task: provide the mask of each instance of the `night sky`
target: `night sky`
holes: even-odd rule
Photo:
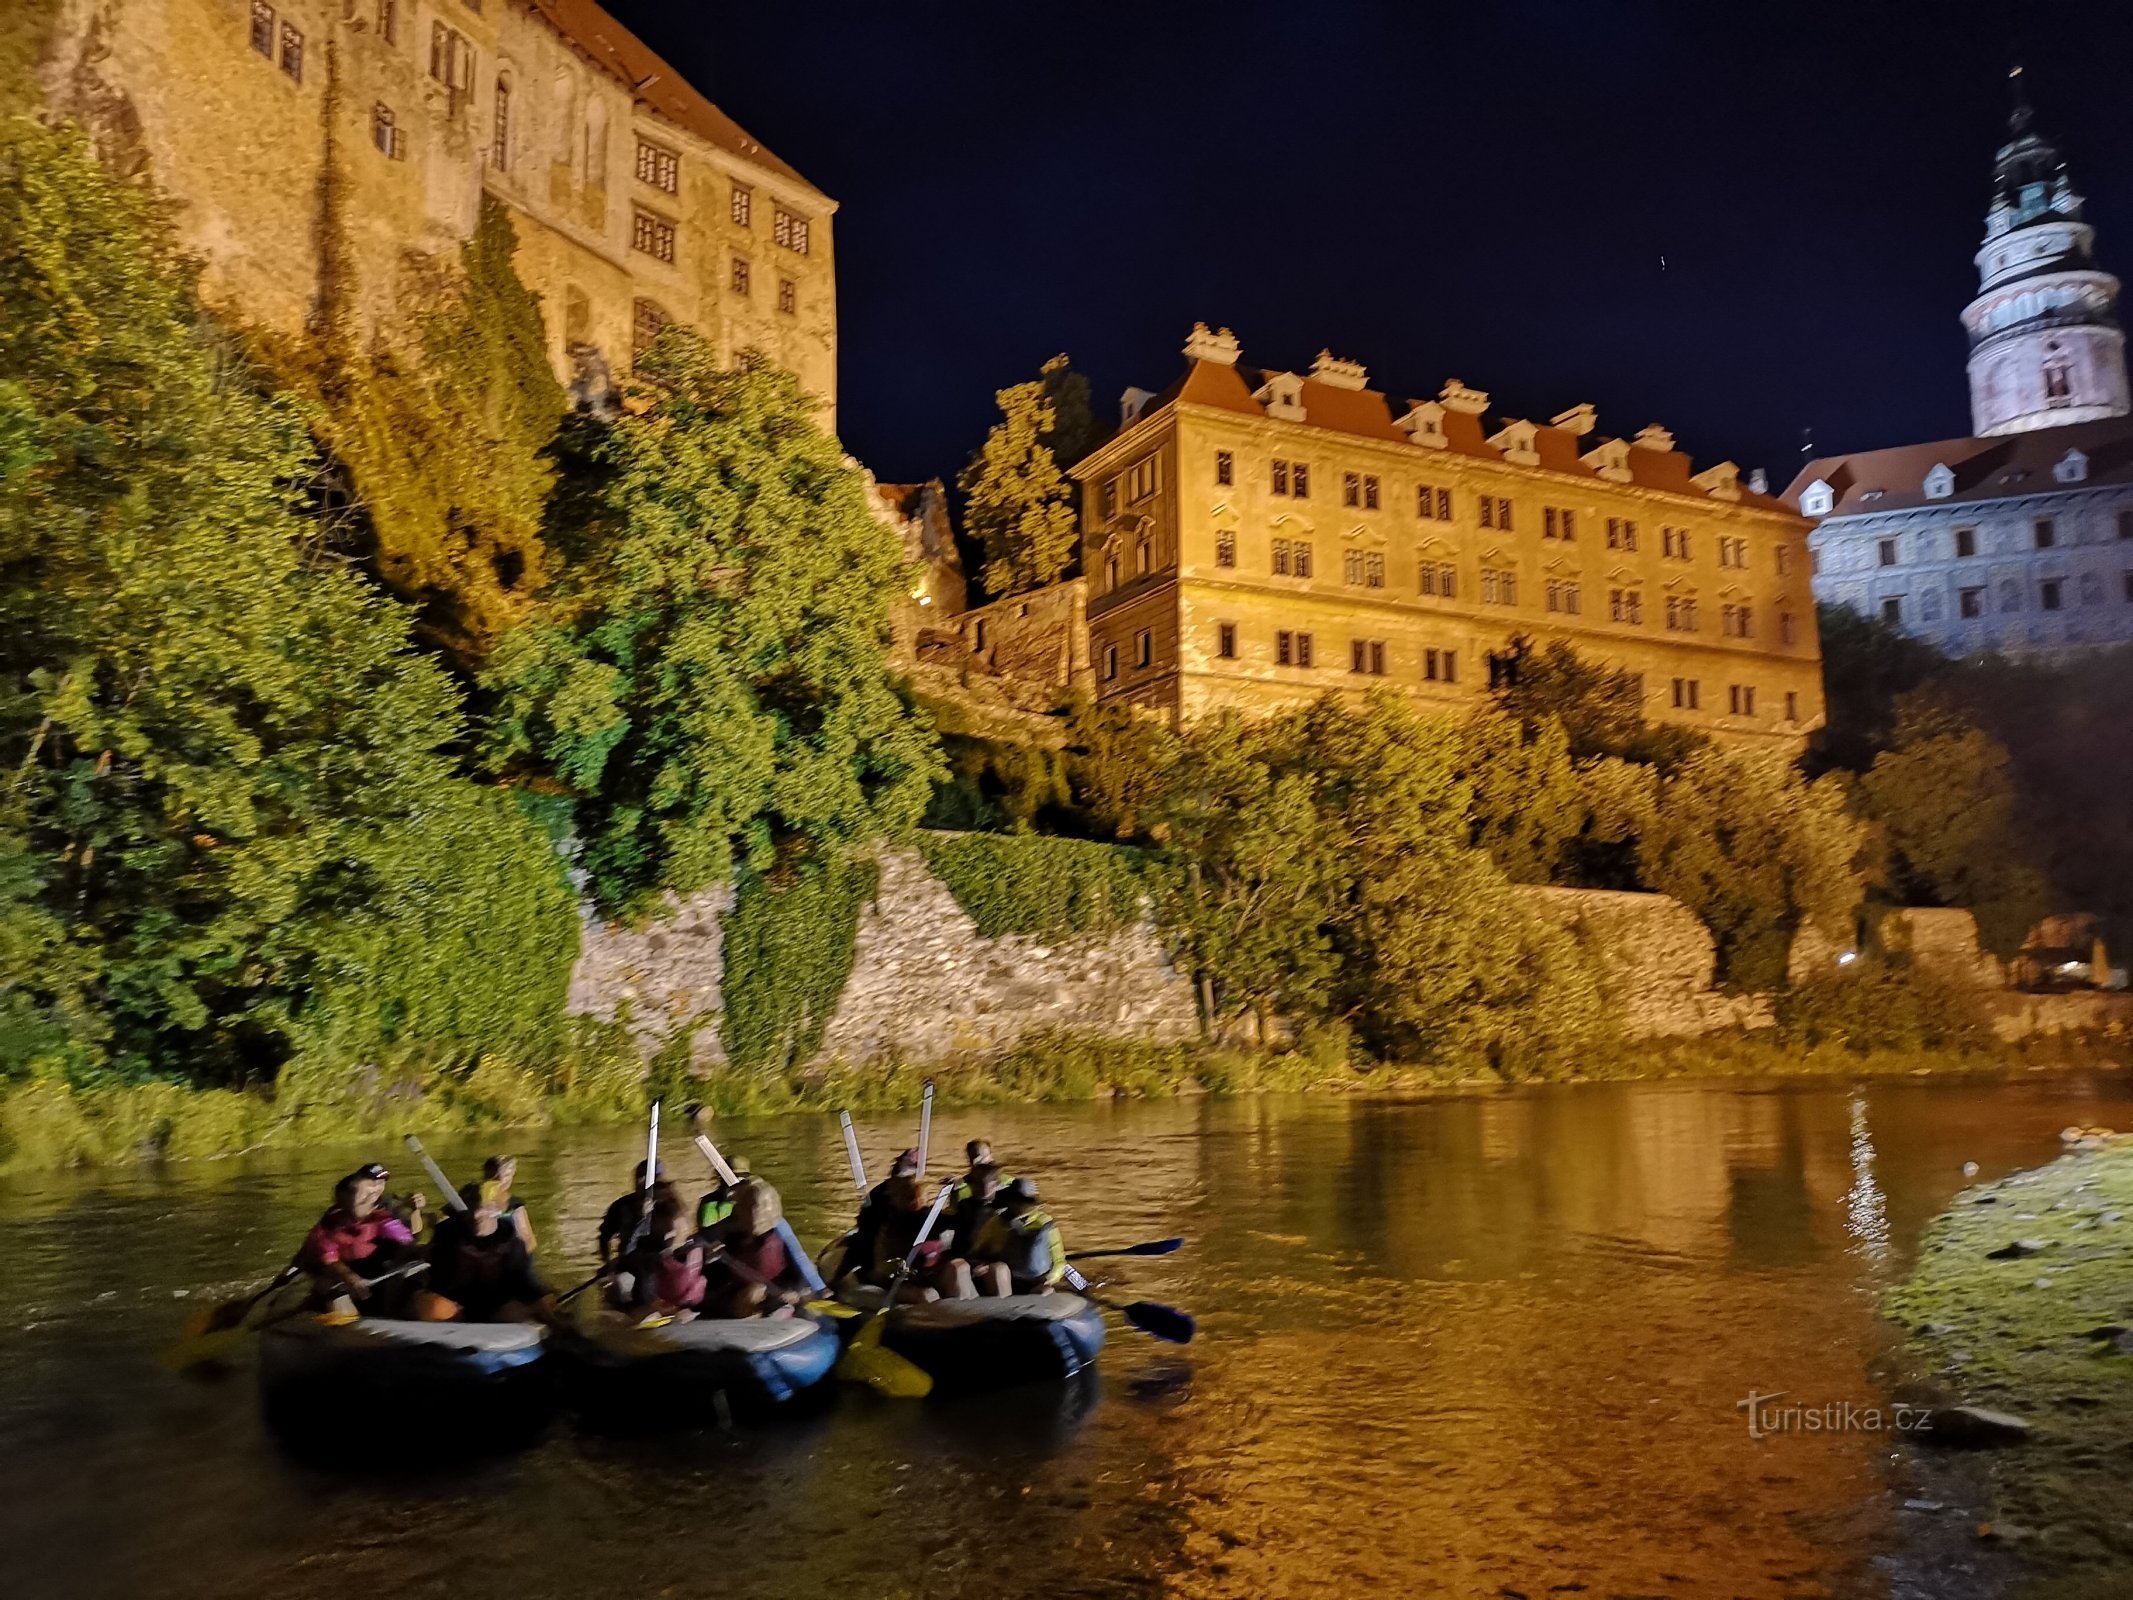
[[[1432,396],[1448,374],[1491,392],[1496,412],[1540,419],[1589,399],[1611,435],[1660,421],[1704,464],[1725,456],[1789,480],[1806,426],[1823,452],[1967,433],[1960,309],[1972,292],[1993,151],[2005,136],[2008,65],[2023,62],[2042,131],[2060,140],[2108,268],[2133,276],[2133,7],[1954,0],[1754,5],[1728,0],[1625,4],[1154,0],[1033,6],[1001,1],[735,5],[706,0],[609,0],[612,10],[759,138],[842,203],[835,224],[841,309],[841,429],[850,448],[887,480],[953,474],[992,419],[991,393],[1064,349],[1091,378],[1103,416],[1126,384],[1167,384],[1193,320],[1234,327],[1248,364],[1302,369],[1322,346],[1362,361],[1393,396]]]

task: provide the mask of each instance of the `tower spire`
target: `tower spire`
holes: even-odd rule
[[[1981,290],[1962,315],[1972,348],[1968,362],[1974,432],[1996,435],[2127,415],[2133,410],[2122,336],[2116,313],[2119,283],[2095,264],[2093,230],[2083,219],[2083,202],[2054,143],[2036,131],[2022,67],[2010,70],[2009,138],[1996,153],[1985,240],[1976,256]]]

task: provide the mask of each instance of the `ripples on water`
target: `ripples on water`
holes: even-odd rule
[[[1974,1158],[1989,1176],[2051,1157],[2061,1125],[2133,1119],[2122,1082],[2109,1077],[1972,1084],[1588,1086],[1412,1103],[1269,1099],[945,1114],[935,1150],[987,1132],[1013,1169],[1038,1174],[1072,1248],[1184,1232],[1186,1252],[1119,1268],[1134,1296],[1178,1302],[1201,1316],[1201,1339],[1182,1351],[1115,1327],[1098,1388],[912,1407],[849,1394],[832,1414],[766,1430],[618,1442],[557,1431],[530,1453],[472,1466],[439,1467],[409,1434],[401,1471],[350,1479],[291,1464],[260,1433],[249,1373],[205,1387],[169,1378],[151,1360],[190,1310],[270,1275],[359,1151],[0,1185],[0,1538],[8,1596],[518,1597],[634,1596],[853,1597],[1436,1595],[1876,1596],[1888,1441],[1870,1434],[1749,1439],[1736,1403],[1753,1388],[1816,1403],[1877,1398],[1867,1367],[1887,1341],[1872,1300]],[[520,1189],[536,1211],[553,1280],[580,1277],[597,1219],[635,1159],[627,1132],[560,1135],[522,1150]],[[781,1184],[802,1234],[818,1241],[844,1222],[851,1196],[832,1118],[722,1125],[720,1142]],[[879,1124],[864,1131],[874,1165],[910,1135]],[[450,1172],[472,1173],[481,1148],[438,1149]]]

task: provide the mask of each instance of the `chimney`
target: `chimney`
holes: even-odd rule
[[[1635,447],[1661,452],[1671,452],[1675,446],[1674,437],[1668,429],[1656,424],[1648,424],[1639,430],[1632,442]]]
[[[1759,467],[1751,471],[1748,481],[1749,490],[1758,495],[1767,496],[1770,492],[1768,476],[1764,468]]]
[[[1555,415],[1551,420],[1552,427],[1569,433],[1576,437],[1583,437],[1591,433],[1596,425],[1596,408],[1590,403],[1581,403]]]
[[[1457,378],[1448,378],[1441,389],[1439,399],[1446,409],[1465,414],[1478,416],[1488,409],[1489,395],[1485,392],[1470,388]]]
[[[1121,427],[1129,426],[1139,418],[1150,400],[1155,397],[1155,392],[1138,387],[1128,387],[1121,396],[1120,405]]]
[[[1356,391],[1364,389],[1366,381],[1366,368],[1359,363],[1334,357],[1328,349],[1322,349],[1314,360],[1310,375],[1313,380],[1330,387]]]
[[[1236,366],[1240,353],[1239,341],[1227,327],[1211,332],[1206,324],[1196,322],[1184,346],[1183,353],[1188,360],[1207,361],[1226,366]]]

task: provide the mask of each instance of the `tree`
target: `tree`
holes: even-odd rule
[[[1975,727],[1900,718],[1901,743],[1878,756],[1861,782],[1869,813],[1884,829],[1894,885],[1903,901],[1970,908],[1977,919],[1981,942],[2004,958],[2016,954],[2033,924],[2052,909],[2049,881],[2032,859],[2027,836],[2017,823],[2017,796],[2008,752],[1999,742]]]
[[[1088,410],[1086,380],[1071,372],[1064,354],[1046,361],[1038,379],[999,391],[995,398],[1003,416],[958,480],[966,497],[965,528],[984,552],[983,583],[995,599],[1047,585],[1064,576],[1075,560],[1078,526],[1074,486],[1063,469],[1084,455],[1096,432]]]
[[[1470,844],[1471,793],[1463,777],[1460,729],[1423,716],[1401,696],[1379,691],[1358,708],[1323,698],[1302,715],[1295,748],[1305,756],[1347,877],[1331,920],[1340,964],[1338,1011],[1380,1055],[1396,1059],[1477,1059],[1511,1071],[1532,1054],[1591,1035],[1603,1015],[1596,981],[1565,933],[1542,924],[1527,911],[1487,852]]]
[[[1902,632],[1898,627],[1843,606],[1824,604],[1817,607],[1817,626],[1821,644],[1827,715],[1825,724],[1813,738],[1810,760],[1813,770],[1843,769],[1863,773],[1894,742],[1898,700],[1946,670],[1950,664],[1937,649]]]
[[[555,852],[509,800],[458,777],[448,750],[463,737],[454,687],[436,663],[413,653],[403,612],[323,548],[316,522],[297,513],[317,466],[294,406],[265,394],[230,339],[202,314],[150,194],[105,175],[79,136],[17,122],[0,135],[0,762],[0,944],[12,957],[0,1003],[16,1039],[43,1038],[9,1064],[41,1071],[189,1072],[207,1080],[268,1073],[305,1046],[365,1049],[420,1033],[428,1046],[510,1045],[558,1022],[577,936],[574,910]]]
[[[1511,716],[1479,711],[1458,727],[1459,762],[1472,794],[1473,842],[1488,852],[1506,876],[1515,882],[1546,883],[1556,880],[1567,847],[1585,827],[1589,812],[1562,723],[1551,713],[1525,728]]]
[[[1171,780],[1179,751],[1178,738],[1162,716],[1123,702],[1099,703],[1084,696],[1071,707],[1068,719],[1070,780],[1075,796],[1098,827],[1121,841],[1141,836],[1158,811]]]
[[[1806,921],[1832,927],[1847,924],[1861,899],[1862,879],[1858,864],[1867,830],[1847,809],[1843,780],[1833,774],[1809,783],[1795,766],[1775,754],[1737,752],[1711,747],[1692,756],[1676,774],[1663,780],[1637,852],[1641,874],[1651,888],[1679,899],[1698,915],[1714,937],[1720,979],[1739,989],[1761,991],[1782,986],[1793,935]]]
[[[1183,738],[1175,781],[1165,796],[1161,816],[1168,884],[1161,911],[1185,962],[1211,995],[1211,1018],[1249,1011],[1258,1018],[1263,1038],[1271,1012],[1305,1020],[1325,1013],[1335,974],[1335,952],[1327,923],[1344,877],[1336,838],[1317,809],[1310,783],[1283,740],[1293,730],[1278,723],[1255,725],[1230,712],[1195,725]]]
[[[280,362],[313,396],[312,423],[323,444],[346,471],[359,502],[353,546],[394,592],[418,608],[421,632],[468,674],[477,671],[504,632],[522,618],[548,575],[541,520],[555,474],[547,453],[565,411],[565,393],[552,375],[538,302],[514,272],[515,232],[503,203],[485,196],[476,233],[463,248],[457,273],[428,284],[407,348],[384,344],[358,352],[347,328],[332,328],[321,346],[281,347]]]
[[[1570,757],[1579,762],[1612,755],[1672,770],[1707,741],[1689,729],[1649,723],[1644,718],[1645,687],[1640,674],[1590,661],[1561,639],[1536,647],[1528,635],[1514,635],[1492,659],[1491,699],[1497,711],[1517,721],[1531,737],[1550,717],[1562,724]]]
[[[729,880],[737,857],[761,871],[784,846],[829,850],[904,829],[919,818],[943,766],[931,725],[911,706],[888,664],[890,605],[908,579],[894,535],[867,510],[865,485],[790,376],[754,355],[725,370],[702,335],[677,324],[640,357],[623,413],[612,423],[581,415],[567,429],[567,475],[551,513],[552,547],[564,564],[548,596],[499,649],[484,680],[496,700],[490,748],[519,777],[565,794],[594,901],[609,915],[640,916],[664,898]]]

